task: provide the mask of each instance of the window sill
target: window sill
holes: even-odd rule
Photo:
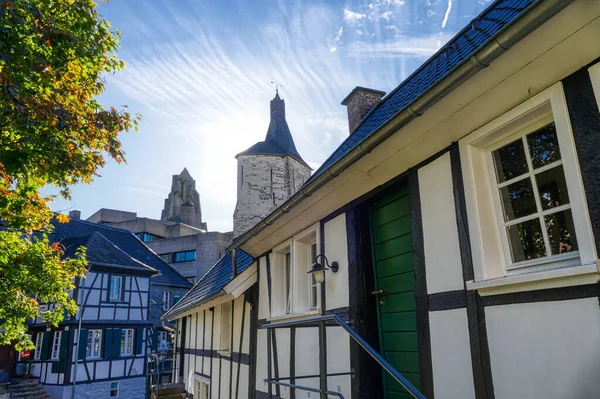
[[[544,289],[590,284],[596,283],[600,281],[600,260],[594,264],[577,266],[539,272],[509,276],[500,278],[482,281],[467,281],[466,286],[467,290],[477,290],[481,296],[485,296]]]
[[[318,309],[309,311],[304,313],[295,313],[291,314],[279,315],[268,318],[267,317],[267,321],[271,322],[272,321],[279,321],[288,320],[299,319],[311,316],[320,315],[322,314],[322,311],[319,307]]]

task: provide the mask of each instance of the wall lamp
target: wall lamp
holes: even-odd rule
[[[337,273],[339,269],[339,265],[337,261],[333,261],[330,266],[328,259],[324,255],[320,254],[316,256],[316,257],[311,269],[307,274],[311,274],[314,275],[315,281],[318,283],[323,283],[325,275],[324,272],[327,270],[331,270],[333,273]],[[319,263],[319,258],[322,258],[323,263]]]

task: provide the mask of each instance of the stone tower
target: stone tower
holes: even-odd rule
[[[165,221],[169,221],[186,224],[207,231],[207,224],[202,222],[201,207],[199,194],[195,187],[195,181],[191,176],[185,167],[179,175],[173,175],[171,191],[165,201],[164,208],[161,214],[161,220]]]
[[[282,204],[300,188],[310,177],[311,169],[297,152],[291,133],[285,118],[285,103],[277,92],[275,97],[270,103],[270,122],[265,140],[257,143],[236,156],[238,167],[237,202],[234,214],[234,238],[248,230]]]

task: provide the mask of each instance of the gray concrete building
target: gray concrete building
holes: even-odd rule
[[[195,181],[185,168],[179,175],[173,175],[171,190],[165,201],[160,220],[137,216],[137,213],[103,208],[89,217],[87,221],[93,222],[131,231],[143,242],[189,281],[193,283],[205,274],[211,266],[215,264],[224,253],[226,248],[232,240],[232,232],[207,232],[207,223],[202,221],[202,215],[199,194],[195,187]]]

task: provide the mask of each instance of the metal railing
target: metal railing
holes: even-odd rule
[[[313,392],[320,393],[322,399],[327,399],[328,394],[334,396],[344,399],[342,393],[326,390],[327,381],[327,377],[341,375],[351,375],[353,372],[330,374],[323,373],[326,368],[325,337],[326,322],[334,322],[340,327],[378,363],[387,372],[414,398],[419,399],[427,399],[418,390],[372,347],[353,329],[339,315],[333,314],[300,319],[264,324],[259,328],[263,329],[267,329],[267,364],[268,370],[267,374],[268,378],[264,380],[268,385],[268,391],[269,397],[272,397],[272,386],[283,386]],[[283,378],[272,378],[272,336],[277,328],[287,328],[307,324],[317,324],[319,332],[319,375],[311,376],[294,376]],[[318,376],[320,380],[320,388],[316,388],[281,382],[280,380],[293,380],[305,378],[316,378]]]

